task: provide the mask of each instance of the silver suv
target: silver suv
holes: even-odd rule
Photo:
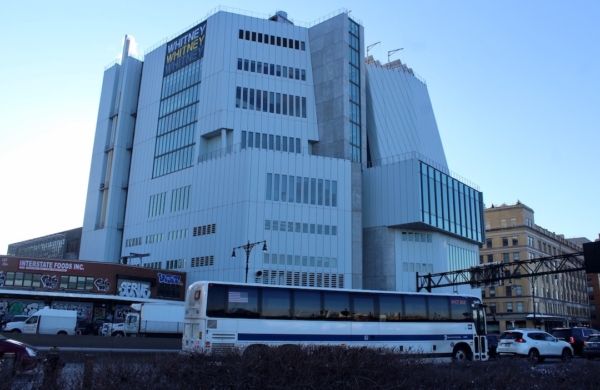
[[[497,348],[497,355],[503,355],[508,354],[520,356],[526,356],[530,359],[542,362],[547,358],[559,358],[565,362],[569,360],[573,355],[573,350],[569,343],[560,340],[548,333],[537,329],[516,329],[503,332],[500,337]]]

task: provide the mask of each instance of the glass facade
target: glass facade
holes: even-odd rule
[[[197,104],[199,100],[200,84],[203,60],[201,59],[163,78],[154,160],[153,173],[153,178],[161,176],[187,168],[193,165],[195,138],[195,127],[197,120]]]
[[[482,193],[420,161],[421,193],[421,212],[422,222],[451,233],[483,243],[484,238],[483,227],[483,197]]]
[[[361,59],[360,52],[360,32],[359,25],[353,21],[349,19],[349,89],[350,93],[349,104],[350,130],[350,149],[351,161],[356,162],[361,162],[361,135],[360,82],[360,63]]]

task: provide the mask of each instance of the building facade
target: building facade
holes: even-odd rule
[[[116,322],[122,321],[126,313],[132,310],[130,304],[156,300],[183,302],[185,295],[186,273],[173,270],[158,270],[145,267],[108,263],[96,262],[2,256],[0,260],[0,320],[6,314],[18,315],[23,314],[29,315],[46,306],[61,309],[77,310],[80,325],[89,324],[95,319],[109,317]]]
[[[523,274],[520,278],[503,281],[500,285],[487,287],[482,290],[483,301],[488,307],[488,332],[495,333],[516,328],[529,328],[538,327],[550,332],[554,327],[573,326],[590,326],[590,314],[587,290],[587,281],[585,271],[574,271],[552,275],[530,276]],[[507,264],[517,261],[582,252],[582,246],[535,224],[533,209],[517,201],[515,205],[492,206],[485,209],[486,242],[480,248],[480,264],[500,262]]]
[[[9,244],[7,251],[7,255],[14,256],[40,258],[58,259],[75,260],[79,259],[79,255],[82,232],[82,228],[77,228],[61,232],[16,243]]]
[[[440,272],[477,265],[478,244],[484,241],[482,193],[450,175],[425,83],[403,64],[365,63],[365,29],[344,11],[304,27],[293,23],[284,12],[262,18],[218,10],[187,31],[145,53],[143,62],[128,55],[128,39],[124,44],[123,61],[105,70],[93,153],[83,230],[81,258],[112,263],[132,253],[144,254],[146,262],[187,272],[189,282],[197,280],[245,281],[245,262],[249,263],[248,282],[299,286],[416,291],[416,272]],[[232,248],[266,240],[267,252],[256,249],[231,257]]]

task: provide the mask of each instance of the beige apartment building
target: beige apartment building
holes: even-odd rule
[[[584,270],[537,276],[522,273],[520,277],[502,281],[499,285],[486,287],[482,291],[483,301],[488,307],[488,333],[496,333],[515,328],[531,328],[536,327],[549,331],[556,327],[571,326],[590,326],[590,306],[588,300],[588,284]],[[580,252],[584,251],[582,246],[565,238],[560,235],[534,224],[534,210],[518,201],[513,205],[492,206],[483,210],[486,228],[486,243],[480,247],[480,263],[500,262],[509,264],[517,261]]]

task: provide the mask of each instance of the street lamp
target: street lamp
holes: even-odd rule
[[[266,253],[267,249],[266,240],[265,240],[257,242],[251,243],[248,241],[248,243],[244,245],[236,247],[234,247],[232,253],[231,258],[236,258],[236,255],[235,250],[241,248],[245,250],[246,256],[246,265],[245,274],[246,272],[245,278],[246,284],[248,281],[249,259],[250,253],[254,246],[255,246],[262,243],[264,244],[262,250],[262,251]]]

